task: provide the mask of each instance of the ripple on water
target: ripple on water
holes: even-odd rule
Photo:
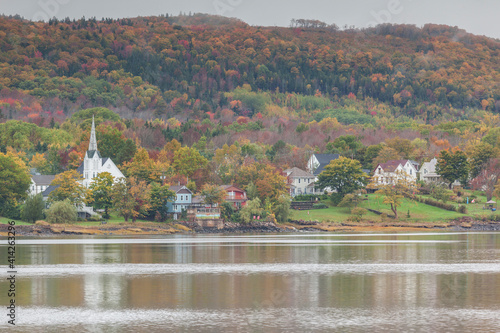
[[[64,277],[78,275],[103,274],[122,275],[150,275],[183,274],[239,274],[243,275],[268,273],[275,274],[318,274],[323,275],[346,274],[385,274],[389,273],[438,274],[463,273],[500,273],[500,261],[484,263],[459,263],[443,265],[439,263],[417,264],[392,263],[324,264],[300,264],[296,263],[290,264],[286,263],[268,264],[140,264],[86,264],[35,265],[17,266],[22,278],[35,276],[58,277]]]
[[[212,332],[216,331],[251,332],[259,331],[272,332],[328,332],[342,330],[353,332],[404,332],[415,331],[438,332],[496,332],[500,331],[500,310],[437,308],[415,308],[390,311],[383,309],[358,309],[314,308],[303,310],[292,308],[241,309],[224,311],[184,310],[159,309],[155,310],[134,309],[114,310],[103,309],[71,308],[26,307],[17,309],[23,314],[16,325],[19,331],[28,332],[43,332],[57,330],[71,333],[84,331],[95,332],[161,332],[168,328],[168,332]]]

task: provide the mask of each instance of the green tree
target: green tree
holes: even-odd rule
[[[147,185],[145,181],[136,179],[134,176],[126,179],[122,178],[115,182],[112,192],[113,204],[113,209],[120,215],[124,217],[127,223],[130,217],[134,223],[140,215],[146,215],[151,206],[150,201],[150,186]]]
[[[175,196],[175,192],[170,190],[168,186],[154,182],[149,186],[151,187],[150,198],[150,202],[151,208],[149,209],[149,213],[148,217],[151,219],[154,219],[158,222],[162,222],[166,220],[168,212],[167,203],[172,200]]]
[[[57,201],[52,203],[50,207],[46,212],[47,222],[52,223],[59,223],[57,224],[66,223],[72,223],[77,221],[77,211],[75,206],[71,203],[69,199],[65,199],[64,201]]]
[[[252,181],[247,185],[246,190],[247,196],[250,201],[258,196],[258,190],[253,181]]]
[[[114,178],[110,173],[106,172],[102,172],[97,175],[93,180],[89,187],[89,191],[87,193],[86,200],[87,204],[97,209],[104,209],[105,211],[104,218],[109,218],[108,210],[112,207],[112,200],[111,195]]]
[[[31,195],[26,199],[24,207],[22,213],[22,219],[23,221],[35,223],[38,220],[43,219],[44,216],[43,211],[45,209],[45,205],[42,194],[38,194],[36,195]]]
[[[225,200],[226,194],[225,190],[217,185],[205,184],[202,188],[201,192],[200,194],[205,197],[204,198],[205,203],[211,205],[218,204],[220,205]]]
[[[362,171],[362,167],[359,161],[350,159],[343,157],[330,162],[319,175],[316,187],[321,189],[329,187],[336,192],[342,197],[349,193],[351,193],[367,185],[368,175]]]
[[[205,168],[208,164],[208,160],[200,154],[198,150],[194,148],[186,147],[182,147],[175,152],[172,165],[175,171],[179,174],[189,177],[193,175],[196,170]]]
[[[442,150],[439,155],[438,162],[436,167],[436,171],[443,179],[449,183],[449,189],[452,185],[457,179],[464,186],[466,186],[468,182],[469,178],[469,166],[468,162],[467,157],[463,151],[456,149],[452,151],[446,150]]]
[[[17,206],[18,202],[26,197],[31,181],[27,166],[22,159],[15,155],[10,153],[5,154],[0,152],[0,214],[10,217],[6,212],[11,208]]]
[[[363,148],[363,144],[359,140],[359,138],[353,135],[344,135],[337,138],[332,142],[329,142],[326,147],[327,151],[331,153],[338,153],[344,156],[353,158],[359,149]]]
[[[272,207],[271,211],[275,216],[276,220],[279,222],[285,222],[287,221],[290,214],[290,204],[291,200],[289,196],[287,195],[281,195],[276,201]]]
[[[259,216],[262,218],[264,211],[261,204],[261,200],[259,198],[255,198],[255,199],[247,201],[246,205],[240,210],[240,212],[241,220],[245,223],[250,223],[254,218],[254,216]]]
[[[490,159],[496,156],[496,149],[491,145],[485,142],[481,142],[481,143],[469,146],[467,150],[468,161],[470,168],[470,179],[476,178],[487,164]]]
[[[68,199],[73,205],[77,206],[81,206],[86,196],[87,189],[82,185],[83,177],[75,170],[70,170],[57,175],[56,175],[51,185],[58,186],[55,190],[50,193],[48,198],[49,202],[64,201],[62,200]]]

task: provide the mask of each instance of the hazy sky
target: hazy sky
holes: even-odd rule
[[[177,15],[181,11],[187,13],[191,12],[216,14],[239,18],[252,25],[276,26],[288,26],[292,18],[316,19],[329,23],[335,23],[342,28],[345,24],[365,27],[382,23],[407,23],[421,26],[426,23],[437,23],[460,27],[472,33],[491,37],[500,38],[500,0],[307,0],[175,0],[39,0],[0,0],[0,13],[8,14],[19,14],[29,19],[37,20],[55,16],[62,19],[67,16],[71,18],[90,17],[111,17],[115,18],[156,15],[167,13]]]

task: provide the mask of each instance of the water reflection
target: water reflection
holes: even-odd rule
[[[206,332],[221,331],[240,332],[329,332],[333,330],[369,331],[499,331],[500,303],[500,233],[436,234],[327,235],[203,236],[131,239],[25,239],[18,248],[18,295],[19,331],[112,332],[116,331],[153,332]],[[0,294],[5,295],[8,287],[6,282],[0,281]]]

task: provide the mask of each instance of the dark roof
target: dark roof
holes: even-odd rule
[[[97,155],[100,159],[101,157],[101,156],[99,152],[100,151],[94,150],[88,150],[87,152],[87,156],[92,159],[97,152]]]
[[[52,192],[60,186],[61,185],[52,185],[50,186],[42,192],[42,194],[45,198],[46,197]]]
[[[54,179],[55,177],[55,175],[33,175],[32,178],[36,185],[50,185]]]
[[[102,158],[102,165],[104,165],[107,161],[109,158]]]
[[[341,156],[338,154],[315,154],[316,159],[317,159],[320,164],[314,171],[313,174],[316,176],[320,174],[324,169],[325,166],[329,164],[332,160],[336,160]]]
[[[84,163],[82,162],[80,166],[77,168],[77,172],[81,175],[83,175],[84,167]]]

